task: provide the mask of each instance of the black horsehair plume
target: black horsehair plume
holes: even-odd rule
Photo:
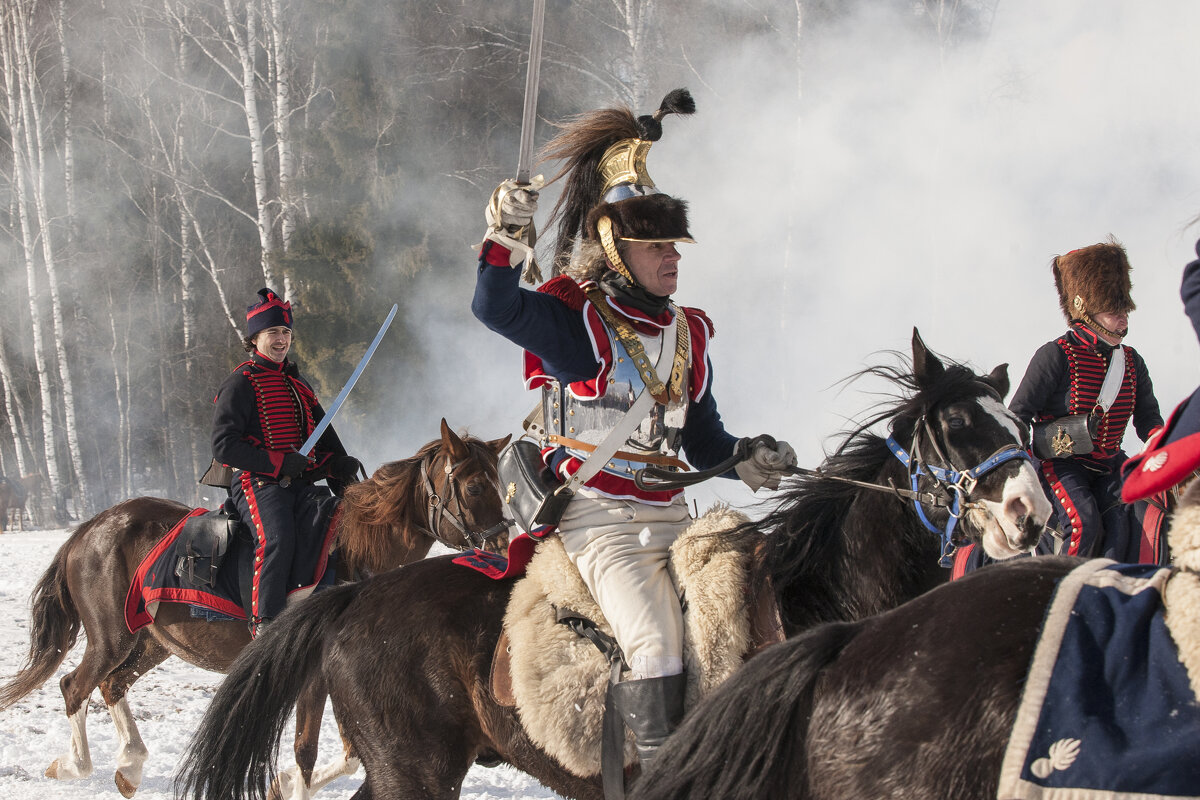
[[[582,235],[587,213],[601,201],[603,185],[599,172],[601,158],[609,146],[624,139],[639,138],[650,141],[660,140],[662,133],[661,120],[669,114],[689,115],[695,112],[695,102],[689,90],[681,88],[668,93],[653,114],[635,118],[631,110],[626,107],[601,109],[576,116],[560,126],[560,132],[543,147],[539,155],[540,160],[564,160],[563,166],[549,183],[565,178],[564,188],[551,213],[547,228],[558,225],[554,261],[556,275],[564,259],[569,259],[576,238]]]
[[[689,115],[695,113],[695,101],[688,90],[682,88],[673,90],[664,97],[659,107],[652,115],[638,117],[637,123],[642,132],[640,138],[650,141],[658,141],[662,134],[661,120],[669,114]]]

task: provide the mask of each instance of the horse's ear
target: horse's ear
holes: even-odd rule
[[[468,449],[460,437],[455,434],[448,424],[444,417],[441,421],[441,432],[443,445],[449,452],[454,459],[458,460],[466,457]]]
[[[918,330],[914,325],[912,340],[913,362],[913,371],[919,385],[924,386],[928,385],[944,374],[944,364],[927,348],[920,335]]]
[[[996,367],[989,373],[988,380],[996,388],[1000,395],[1001,399],[1006,397],[1011,387],[1010,380],[1008,374],[1008,364],[1004,363]]]
[[[500,439],[497,439],[487,442],[487,446],[498,455],[509,442],[512,437],[512,433]]]

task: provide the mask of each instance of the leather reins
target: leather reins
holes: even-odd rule
[[[918,417],[910,447],[906,451],[890,434],[886,440],[888,448],[906,467],[910,480],[909,488],[900,487],[889,481],[887,486],[795,466],[787,467],[789,473],[824,480],[837,481],[864,489],[883,492],[913,502],[917,515],[926,529],[940,536],[941,544],[940,565],[951,567],[953,552],[966,540],[955,535],[959,520],[968,510],[976,509],[991,513],[984,504],[969,498],[983,476],[1013,459],[1034,460],[1029,451],[1015,443],[1004,445],[973,468],[959,470],[943,451],[929,422],[927,409]],[[687,487],[726,472],[751,455],[759,442],[774,448],[775,440],[767,435],[741,439],[730,458],[709,469],[687,474],[678,474],[656,467],[647,467],[634,473],[634,481],[638,488],[661,491]],[[925,506],[946,509],[949,517],[943,527],[934,526],[925,513]],[[928,463],[921,455],[921,439],[926,440],[943,466]],[[921,478],[932,480],[936,486],[931,490],[922,492],[918,486]]]
[[[443,471],[445,478],[445,500],[438,492],[430,476],[430,466],[439,454],[435,452],[421,462],[421,476],[427,496],[427,518],[429,531],[436,541],[455,550],[466,549],[442,534],[441,527],[443,522],[447,522],[459,532],[468,545],[482,549],[490,538],[505,532],[513,525],[513,520],[504,518],[486,530],[480,531],[468,530],[465,523],[465,508],[454,477],[454,472],[470,459],[466,458],[454,463],[447,454]],[[498,478],[488,477],[488,481],[495,492],[499,494]]]

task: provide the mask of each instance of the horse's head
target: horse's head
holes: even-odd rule
[[[926,347],[915,327],[913,334],[913,378],[919,391],[912,401],[913,414],[897,419],[893,432],[895,439],[912,454],[914,462],[922,465],[928,473],[918,481],[922,491],[942,492],[952,503],[957,499],[959,508],[937,509],[928,515],[943,529],[949,514],[961,514],[958,533],[979,541],[988,555],[999,560],[1030,551],[1037,545],[1052,511],[1030,456],[1028,429],[1002,402],[1010,387],[1006,364],[996,367],[989,375],[978,375],[963,365],[945,364]]]
[[[507,549],[510,520],[505,517],[497,469],[499,454],[511,439],[511,435],[497,440],[485,441],[471,436],[461,437],[454,433],[443,417],[441,424],[441,440],[422,465],[429,505],[429,526],[438,542],[458,550],[476,547],[503,554]]]
[[[339,547],[349,563],[368,574],[394,568],[426,556],[434,540],[459,551],[475,547],[503,553],[507,549],[509,521],[504,518],[502,500],[499,493],[497,465],[500,451],[511,437],[490,441],[455,434],[442,419],[441,438],[427,443],[413,457],[383,464],[368,479],[348,486],[345,493]]]

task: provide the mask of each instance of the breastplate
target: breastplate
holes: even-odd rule
[[[625,415],[645,388],[645,384],[628,353],[610,329],[605,327],[613,357],[613,364],[607,376],[603,394],[593,398],[580,398],[568,390],[564,391],[558,382],[550,382],[543,387],[543,415],[547,431],[595,446],[601,443]],[[685,422],[689,401],[685,391],[684,397],[665,406],[655,402],[637,429],[618,449],[625,453],[677,456],[679,448],[680,432]],[[674,345],[675,329],[672,325],[662,333],[651,336],[639,335],[647,355],[653,363],[659,363],[662,346]],[[646,464],[632,459],[612,458],[602,471],[627,477]],[[568,453],[584,460],[590,452],[567,447]],[[673,348],[663,356],[669,361],[673,356]]]

